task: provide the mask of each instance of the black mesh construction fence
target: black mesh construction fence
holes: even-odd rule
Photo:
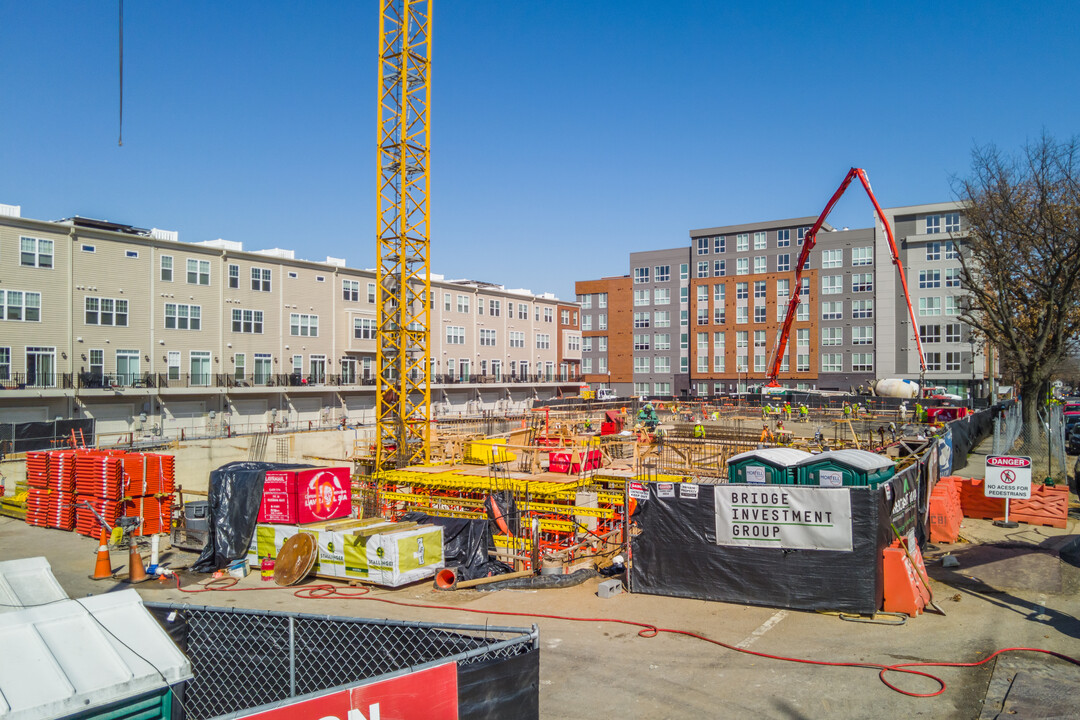
[[[0,456],[15,453],[52,449],[61,446],[70,446],[73,439],[76,444],[91,447],[95,444],[95,419],[67,419],[63,420],[16,423],[0,423]]]
[[[537,633],[534,629],[438,624],[159,603],[145,603],[191,662],[194,679],[187,683],[183,696],[187,720],[204,720],[366,680],[437,661],[456,662],[459,669],[476,664],[491,668],[537,649]]]

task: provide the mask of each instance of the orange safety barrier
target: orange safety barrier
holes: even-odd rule
[[[959,538],[959,531],[963,515],[961,507],[960,490],[961,477],[948,476],[940,479],[930,496],[928,513],[930,542],[956,543]]]
[[[901,612],[913,617],[921,614],[931,599],[931,593],[923,579],[926,575],[925,566],[921,553],[917,545],[910,546],[905,553],[907,541],[898,539],[883,551],[884,599],[883,610],[887,612]]]
[[[1068,491],[1066,486],[1049,486],[1033,483],[1029,499],[1012,499],[1010,505],[1010,520],[1031,524],[1062,528],[1066,528],[1068,513]],[[995,520],[1004,518],[1005,501],[1001,498],[988,498],[984,496],[983,479],[964,478],[961,483],[961,505],[965,517]]]

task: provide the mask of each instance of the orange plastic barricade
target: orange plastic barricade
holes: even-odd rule
[[[891,546],[883,551],[884,555],[883,571],[884,575],[884,611],[904,613],[912,617],[922,613],[931,598],[930,590],[922,580],[926,575],[925,566],[920,552],[917,546],[911,546],[906,553],[899,540],[895,540]],[[915,562],[915,566],[908,557],[908,553]]]

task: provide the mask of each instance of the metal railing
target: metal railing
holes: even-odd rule
[[[7,390],[38,389],[54,389],[58,388],[73,389],[73,378],[71,373],[27,372],[7,372],[0,380],[0,389]]]
[[[538,648],[537,627],[525,628],[456,625],[344,617],[148,602],[146,606],[168,630],[182,622],[182,649],[191,662],[194,679],[187,683],[184,699],[188,720],[202,720],[349,684],[438,661],[464,665],[514,657]]]

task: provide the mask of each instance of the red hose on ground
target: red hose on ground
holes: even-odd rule
[[[745,649],[686,630],[664,628],[648,623],[616,618],[588,618],[524,612],[486,610],[418,603],[410,603],[384,598],[369,596],[370,588],[347,588],[328,583],[309,585],[300,588],[278,587],[234,588],[238,580],[230,577],[212,580],[202,588],[193,590],[181,587],[179,577],[175,576],[178,590],[185,593],[291,590],[294,596],[301,599],[368,600],[402,607],[466,612],[474,614],[538,618],[576,622],[611,623],[639,628],[638,637],[651,638],[663,633],[690,637],[737,652],[768,659],[810,665],[877,669],[880,681],[890,689],[906,696],[924,698],[939,696],[946,690],[946,682],[933,674],[912,668],[948,667],[969,668],[984,665],[999,655],[1010,652],[1031,652],[1050,655],[1080,667],[1080,659],[1053,651],[1038,648],[1014,647],[999,649],[981,660],[969,663],[924,661],[889,665],[880,663],[827,661],[777,655]],[[894,672],[928,678],[940,686],[935,692],[917,693],[898,688],[885,677],[888,672]],[[222,583],[229,583],[221,587],[216,587]]]

